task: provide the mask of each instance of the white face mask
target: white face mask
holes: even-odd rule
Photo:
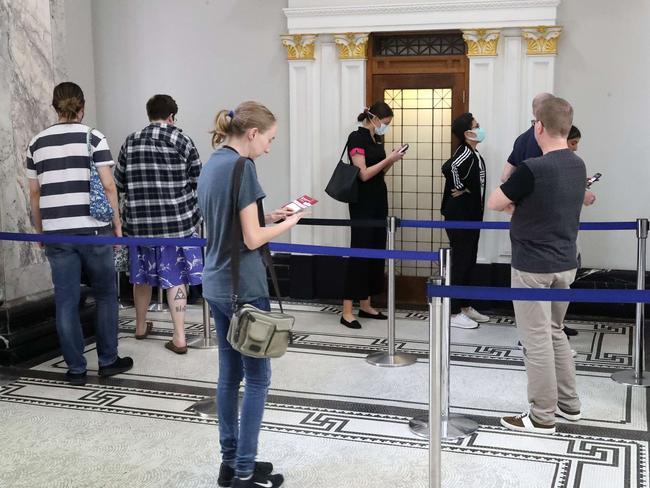
[[[375,127],[375,134],[381,136],[385,134],[388,129],[388,124],[382,123],[381,122],[379,127],[376,127],[372,121],[371,119],[372,126]],[[379,118],[375,116],[375,115],[368,111],[368,114],[376,118]]]

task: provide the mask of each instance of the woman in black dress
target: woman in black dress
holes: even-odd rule
[[[357,203],[349,204],[350,216],[351,220],[366,219],[386,220],[388,213],[387,189],[384,179],[384,173],[390,169],[394,163],[404,156],[398,150],[394,150],[387,157],[381,138],[386,131],[393,118],[393,112],[385,102],[377,102],[358,116],[360,127],[349,135],[347,149],[351,162],[359,168],[359,191]],[[353,300],[360,300],[359,318],[384,319],[388,318],[371,306],[371,296],[382,292],[384,285],[384,261],[379,259],[349,258],[344,287],[343,313],[340,321],[342,325],[356,330],[362,327],[353,314]],[[351,248],[362,248],[385,249],[387,233],[386,227],[369,228],[351,227]]]

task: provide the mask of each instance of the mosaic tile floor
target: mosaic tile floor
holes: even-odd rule
[[[133,309],[121,312],[120,355],[132,355],[136,366],[125,375],[99,379],[93,342],[87,345],[89,384],[73,388],[62,379],[66,369],[61,357],[42,358],[23,368],[18,379],[0,383],[0,487],[215,487],[218,473],[218,445],[216,421],[198,416],[191,408],[194,402],[213,396],[217,369],[217,351],[192,349],[186,356],[177,356],[162,348],[172,331],[168,313],[150,313],[156,325],[148,341],[133,340]],[[428,319],[423,313],[399,312],[397,316],[397,347],[418,357],[416,364],[402,368],[377,368],[364,361],[367,354],[385,347],[386,322],[367,321],[359,332],[340,327],[336,307],[290,304],[291,313],[296,316],[296,341],[284,357],[273,361],[273,378],[260,441],[260,458],[271,460],[286,477],[285,487],[428,487],[428,443],[408,430],[408,419],[426,412],[428,389]],[[526,377],[512,317],[496,317],[476,330],[452,329],[451,410],[474,418],[481,426],[477,433],[459,441],[443,443],[442,467],[443,487],[484,488],[648,488],[648,390],[622,386],[609,379],[614,370],[630,366],[632,323],[571,320],[566,322],[581,332],[570,342],[577,351],[578,383],[585,419],[578,423],[560,422],[556,436],[514,433],[498,426],[500,415],[524,411]],[[201,309],[194,306],[188,315],[188,335],[201,335]]]

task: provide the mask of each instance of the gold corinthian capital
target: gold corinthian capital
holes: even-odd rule
[[[500,30],[494,29],[477,29],[473,30],[463,30],[463,39],[465,40],[467,47],[467,57],[480,56],[497,56],[497,50],[500,34]]]
[[[333,37],[339,53],[339,59],[353,59],[362,60],[367,58],[367,53],[368,33],[344,33],[342,34],[334,34]]]
[[[527,55],[553,55],[557,54],[557,42],[562,32],[562,27],[558,26],[540,26],[533,28],[522,28],[522,36],[527,42]]]
[[[298,34],[294,35],[289,34],[281,36],[282,45],[287,49],[287,60],[315,60],[315,42],[318,36],[314,34]]]

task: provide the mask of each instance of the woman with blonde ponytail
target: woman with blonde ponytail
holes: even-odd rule
[[[212,133],[212,144],[216,150],[205,165],[199,178],[198,189],[199,205],[206,223],[207,241],[203,279],[203,294],[210,306],[214,318],[219,346],[219,371],[217,399],[222,462],[218,482],[219,486],[231,486],[235,488],[280,487],[284,478],[279,474],[272,474],[273,464],[266,462],[256,462],[258,438],[271,374],[270,360],[243,356],[232,348],[226,338],[232,312],[231,248],[232,216],[232,185],[233,171],[238,160],[245,159],[237,206],[244,244],[240,250],[240,271],[239,304],[249,303],[263,310],[270,310],[269,294],[263,260],[257,249],[296,225],[303,214],[293,214],[285,209],[278,209],[264,216],[264,222],[259,221],[257,201],[264,198],[265,194],[257,178],[255,159],[269,152],[277,130],[276,118],[266,107],[256,102],[249,101],[241,104],[234,110],[222,110],[217,113]],[[245,385],[241,413],[238,415],[238,394],[241,382],[245,377]],[[264,226],[279,220],[283,221],[270,227]]]

